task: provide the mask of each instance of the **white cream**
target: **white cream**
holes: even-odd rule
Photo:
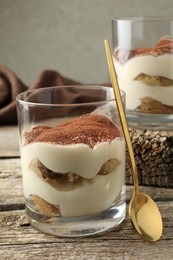
[[[92,214],[106,209],[110,207],[120,193],[122,189],[125,184],[125,178],[124,161],[117,169],[117,170],[107,175],[100,175],[96,176],[93,182],[87,182],[82,186],[70,191],[60,191],[56,189],[49,184],[45,182],[34,173],[29,171],[24,173],[23,179],[24,185],[24,192],[26,199],[32,194],[37,195],[49,203],[56,206],[60,206],[61,214],[64,217],[70,217],[86,215]]]
[[[53,145],[45,143],[35,143],[27,145],[24,147],[21,153],[21,160],[23,176],[24,192],[26,198],[28,198],[32,195],[37,195],[53,205],[59,205],[62,216],[67,217],[79,216],[91,214],[104,210],[110,207],[120,193],[125,184],[125,143],[123,139],[117,138],[109,144],[107,143],[101,143],[95,146],[93,150],[85,145],[80,144],[68,146],[64,146],[64,151],[60,145]],[[38,158],[43,164],[57,172],[61,172],[60,169],[67,173],[68,171],[76,173],[83,177],[88,178],[88,180],[81,182],[81,186],[77,185],[72,190],[66,191],[60,191],[44,181],[31,170],[29,168],[30,163],[34,158]],[[97,175],[98,172],[103,164],[109,159],[113,159],[114,158],[120,160],[120,165],[111,173],[107,175]]]
[[[89,179],[94,177],[99,171],[101,167],[104,163],[110,159],[115,158],[116,154],[116,159],[121,160],[124,152],[124,148],[122,144],[122,140],[117,138],[110,143],[106,142],[100,143],[92,149],[87,145],[83,144],[65,145],[56,145],[47,143],[39,142],[29,144],[25,146],[22,150],[21,159],[22,163],[22,167],[28,166],[34,158],[39,159],[44,166],[49,169],[55,172],[65,173],[70,172],[75,173],[80,176]]]
[[[136,109],[141,103],[139,99],[146,97],[150,97],[166,105],[172,106],[173,104],[172,98],[173,94],[173,86],[164,87],[160,86],[150,86],[145,84],[141,81],[137,80],[133,80],[140,74],[143,73],[147,75],[154,76],[162,76],[173,80],[173,55],[169,54],[159,55],[159,56],[155,57],[151,55],[133,57],[128,61],[124,64],[120,64],[117,60],[114,59],[114,63],[115,67],[118,77],[120,88],[126,92],[126,105],[127,109],[132,110]]]

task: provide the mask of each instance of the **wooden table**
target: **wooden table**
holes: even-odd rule
[[[79,260],[86,259],[93,260],[102,259],[107,260],[111,259],[128,260],[145,259],[143,260],[163,259],[161,260],[173,259],[173,189],[150,187],[141,187],[141,190],[152,196],[157,203],[163,216],[164,228],[162,239],[154,243],[150,243],[142,241],[133,229],[129,219],[128,212],[124,222],[118,228],[100,235],[86,238],[60,238],[51,236],[40,232],[30,226],[25,217],[20,162],[18,142],[18,132],[16,126],[1,126],[0,129],[0,259],[35,259],[39,260],[44,259],[70,259]],[[132,194],[133,187],[127,186],[127,204]]]

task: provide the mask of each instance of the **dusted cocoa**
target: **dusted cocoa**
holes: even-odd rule
[[[157,56],[162,55],[167,53],[172,54],[173,54],[173,40],[168,37],[164,37],[160,39],[160,41],[152,48],[138,48],[133,50],[121,49],[116,49],[114,55],[117,60],[121,63],[123,64],[127,62],[126,61],[136,56],[147,55]]]
[[[31,132],[26,135],[27,139],[27,143],[38,142],[46,142],[54,144],[65,145],[77,144],[82,143],[87,145],[92,149],[97,143],[102,142],[110,142],[118,136],[120,135],[118,128],[114,125],[112,121],[106,117],[102,115],[87,114],[80,117],[76,118],[64,123],[62,123],[54,127],[42,126],[37,126],[32,129]]]

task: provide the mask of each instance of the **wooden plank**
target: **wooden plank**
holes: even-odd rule
[[[127,213],[125,220],[118,228],[100,235],[87,238],[61,238],[55,237],[42,233],[30,226],[25,216],[24,210],[19,210],[24,208],[23,200],[22,177],[20,163],[20,158],[12,159],[0,159],[0,233],[0,259],[66,259],[89,259],[93,260],[98,259],[108,260],[117,259],[123,260],[148,259],[171,259],[173,252],[173,236],[172,232],[173,226],[173,189],[150,187],[140,187],[144,192],[152,196],[157,202],[162,214],[164,225],[164,232],[161,240],[153,244],[142,241],[138,236],[133,229]],[[127,186],[127,201],[132,197],[133,186]]]
[[[25,208],[24,207],[23,203],[24,199],[23,196],[22,181],[22,177],[20,163],[20,159],[0,159],[0,211]]]
[[[29,225],[27,223],[23,211],[1,212],[0,215],[0,253],[1,259],[78,259],[134,259],[171,259],[173,253],[173,249],[172,245],[173,241],[173,236],[172,232],[173,224],[173,203],[171,202],[165,203],[160,201],[159,206],[164,214],[164,231],[161,240],[154,243],[145,242],[140,239],[134,230],[127,216],[124,222],[116,229],[104,233],[100,235],[86,238],[60,238],[41,233]]]
[[[1,126],[0,129],[0,158],[11,157],[19,157],[19,142],[18,127],[16,126]]]

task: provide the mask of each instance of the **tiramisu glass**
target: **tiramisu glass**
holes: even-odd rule
[[[113,55],[114,63],[118,78],[120,88],[126,92],[126,98],[127,118],[129,126],[141,128],[154,129],[173,129],[173,18],[167,17],[138,17],[134,18],[130,18],[116,19],[112,21],[113,51]]]
[[[92,86],[64,86],[62,87],[56,87],[42,88],[25,92],[17,96],[17,106],[20,137],[21,163],[23,178],[23,184],[27,218],[32,225],[42,231],[57,236],[67,236],[72,237],[93,235],[107,230],[117,226],[123,221],[126,211],[125,192],[125,143],[117,110],[112,88],[108,87]],[[122,91],[122,99],[125,103],[125,95]]]

